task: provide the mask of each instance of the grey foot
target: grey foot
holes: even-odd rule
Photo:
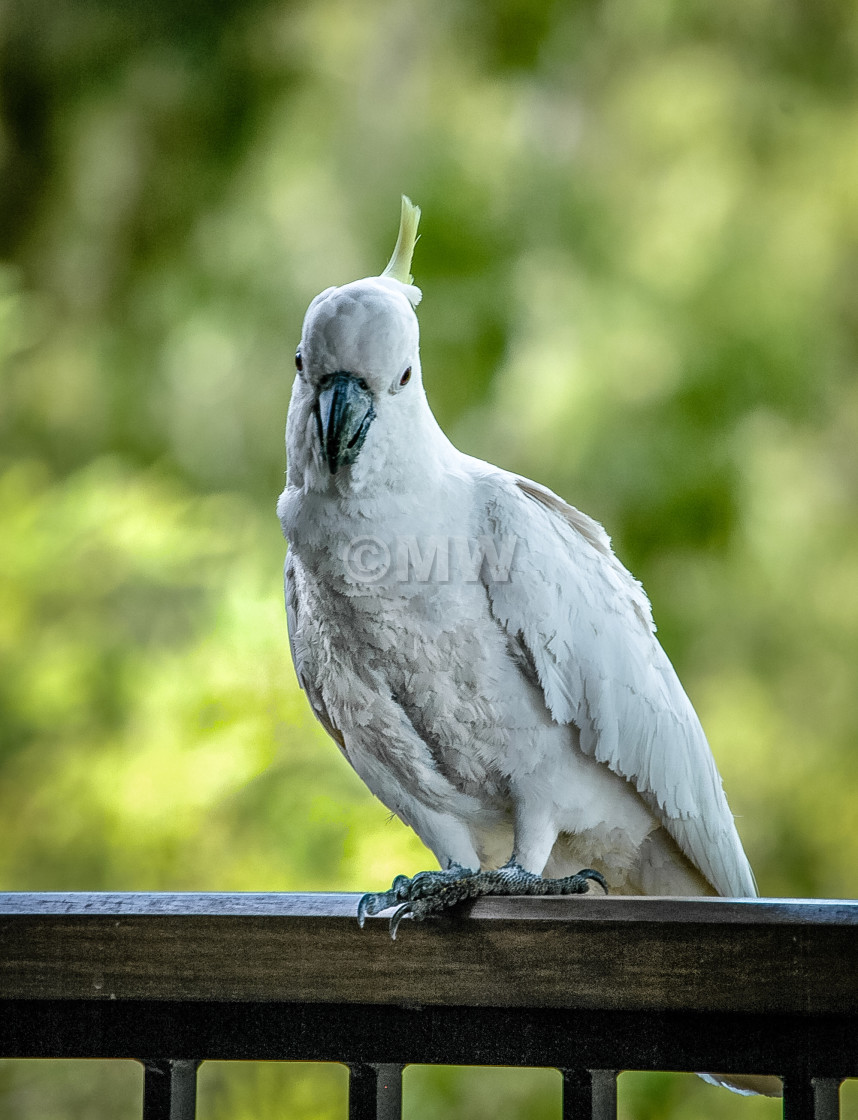
[[[396,876],[389,891],[364,894],[359,901],[357,915],[359,924],[362,929],[367,916],[375,915],[400,903],[416,901],[434,893],[464,877],[473,876],[475,872],[452,863],[447,870],[420,872],[410,879],[404,875]],[[391,936],[395,939],[395,927],[391,924]]]
[[[390,921],[390,936],[395,940],[399,925],[405,917],[417,921],[439,914],[461,902],[485,895],[554,895],[587,893],[591,882],[598,883],[607,895],[607,883],[599,872],[587,868],[574,875],[558,879],[544,879],[511,861],[497,870],[475,872],[453,865],[448,871],[420,873],[410,880],[404,876],[398,876],[388,892],[364,895],[358,906],[358,920],[362,927],[365,917],[399,904]]]

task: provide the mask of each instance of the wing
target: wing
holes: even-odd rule
[[[301,575],[297,568],[291,548],[287,554],[284,566],[284,585],[287,625],[291,655],[299,684],[306,694],[316,718],[338,745],[346,758],[351,762],[345,747],[344,736],[332,721],[320,691],[316,686],[311,672],[309,651],[304,635],[303,626],[307,622],[302,617],[300,600],[301,584]]]
[[[510,635],[524,643],[532,656],[549,711],[558,723],[572,723],[579,729],[581,749],[632,783],[684,852],[720,894],[738,897],[757,896],[754,878],[737,833],[705,734],[668,658],[657,641],[649,603],[641,585],[620,564],[602,527],[544,488],[504,472],[492,471],[479,480],[490,530],[498,556],[516,542],[508,577],[503,567],[482,570],[493,614]]]

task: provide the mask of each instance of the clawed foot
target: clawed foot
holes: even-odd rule
[[[587,893],[591,882],[598,883],[606,895],[609,891],[604,877],[595,870],[585,869],[574,875],[558,879],[544,879],[511,861],[497,870],[477,872],[453,865],[446,871],[422,872],[410,879],[403,875],[397,876],[389,890],[385,892],[364,894],[358,905],[358,921],[362,928],[368,915],[374,915],[394,906],[398,906],[390,920],[390,935],[395,941],[400,922],[406,918],[418,921],[446,910],[463,901],[486,895],[554,895]]]
[[[451,864],[447,870],[421,872],[410,879],[404,875],[396,876],[389,891],[364,894],[359,902],[357,916],[360,927],[363,928],[366,917],[377,914],[402,902],[390,920],[390,936],[395,940],[399,923],[413,905],[440,893],[445,888],[466,877],[472,877],[475,873],[456,864]]]

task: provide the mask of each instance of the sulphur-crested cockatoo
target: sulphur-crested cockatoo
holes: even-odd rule
[[[432,849],[443,870],[397,878],[389,891],[363,896],[358,918],[396,906],[391,933],[405,916],[419,919],[479,893],[583,893],[595,884],[622,894],[755,896],[755,885],[702,727],[656,635],[644,589],[617,560],[603,527],[538,484],[459,452],[446,438],[428,406],[421,375],[415,308],[422,296],[409,273],[420,211],[404,198],[400,234],[392,259],[382,275],[327,289],[311,302],[304,321],[287,424],[288,482],[277,507],[289,546],[285,569],[287,617],[295,670],[316,715],[370,790]],[[777,1093],[777,1080],[745,1079],[744,1088]]]
[[[480,893],[579,893],[602,886],[620,894],[755,896],[755,885],[702,727],[655,635],[649,603],[641,586],[619,562],[602,527],[543,486],[462,453],[449,442],[431,412],[423,387],[415,309],[422,295],[409,274],[419,211],[404,198],[399,241],[384,274],[325,290],[312,301],[304,319],[287,427],[288,482],[277,507],[289,546],[285,570],[287,616],[295,669],[316,715],[371,791],[420,836],[442,866],[361,900],[359,918],[398,904],[391,932],[403,917],[421,918]]]

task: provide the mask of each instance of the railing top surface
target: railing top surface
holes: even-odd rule
[[[854,1015],[858,1013],[858,903],[846,900],[756,900],[628,898],[497,898],[480,900],[456,918],[401,925],[397,942],[390,942],[386,915],[370,919],[361,931],[355,918],[358,894],[38,894],[0,894],[0,999],[332,1002],[353,1004],[741,1011]]]
[[[779,898],[735,899],[709,897],[675,898],[588,895],[584,897],[487,897],[467,906],[461,912],[476,922],[640,922],[668,924],[677,928],[685,924],[741,925],[745,924],[858,926],[858,900]],[[207,917],[310,919],[354,919],[360,893],[323,892],[0,892],[0,915],[143,916],[182,918]],[[387,922],[387,916],[368,920],[369,924]]]

